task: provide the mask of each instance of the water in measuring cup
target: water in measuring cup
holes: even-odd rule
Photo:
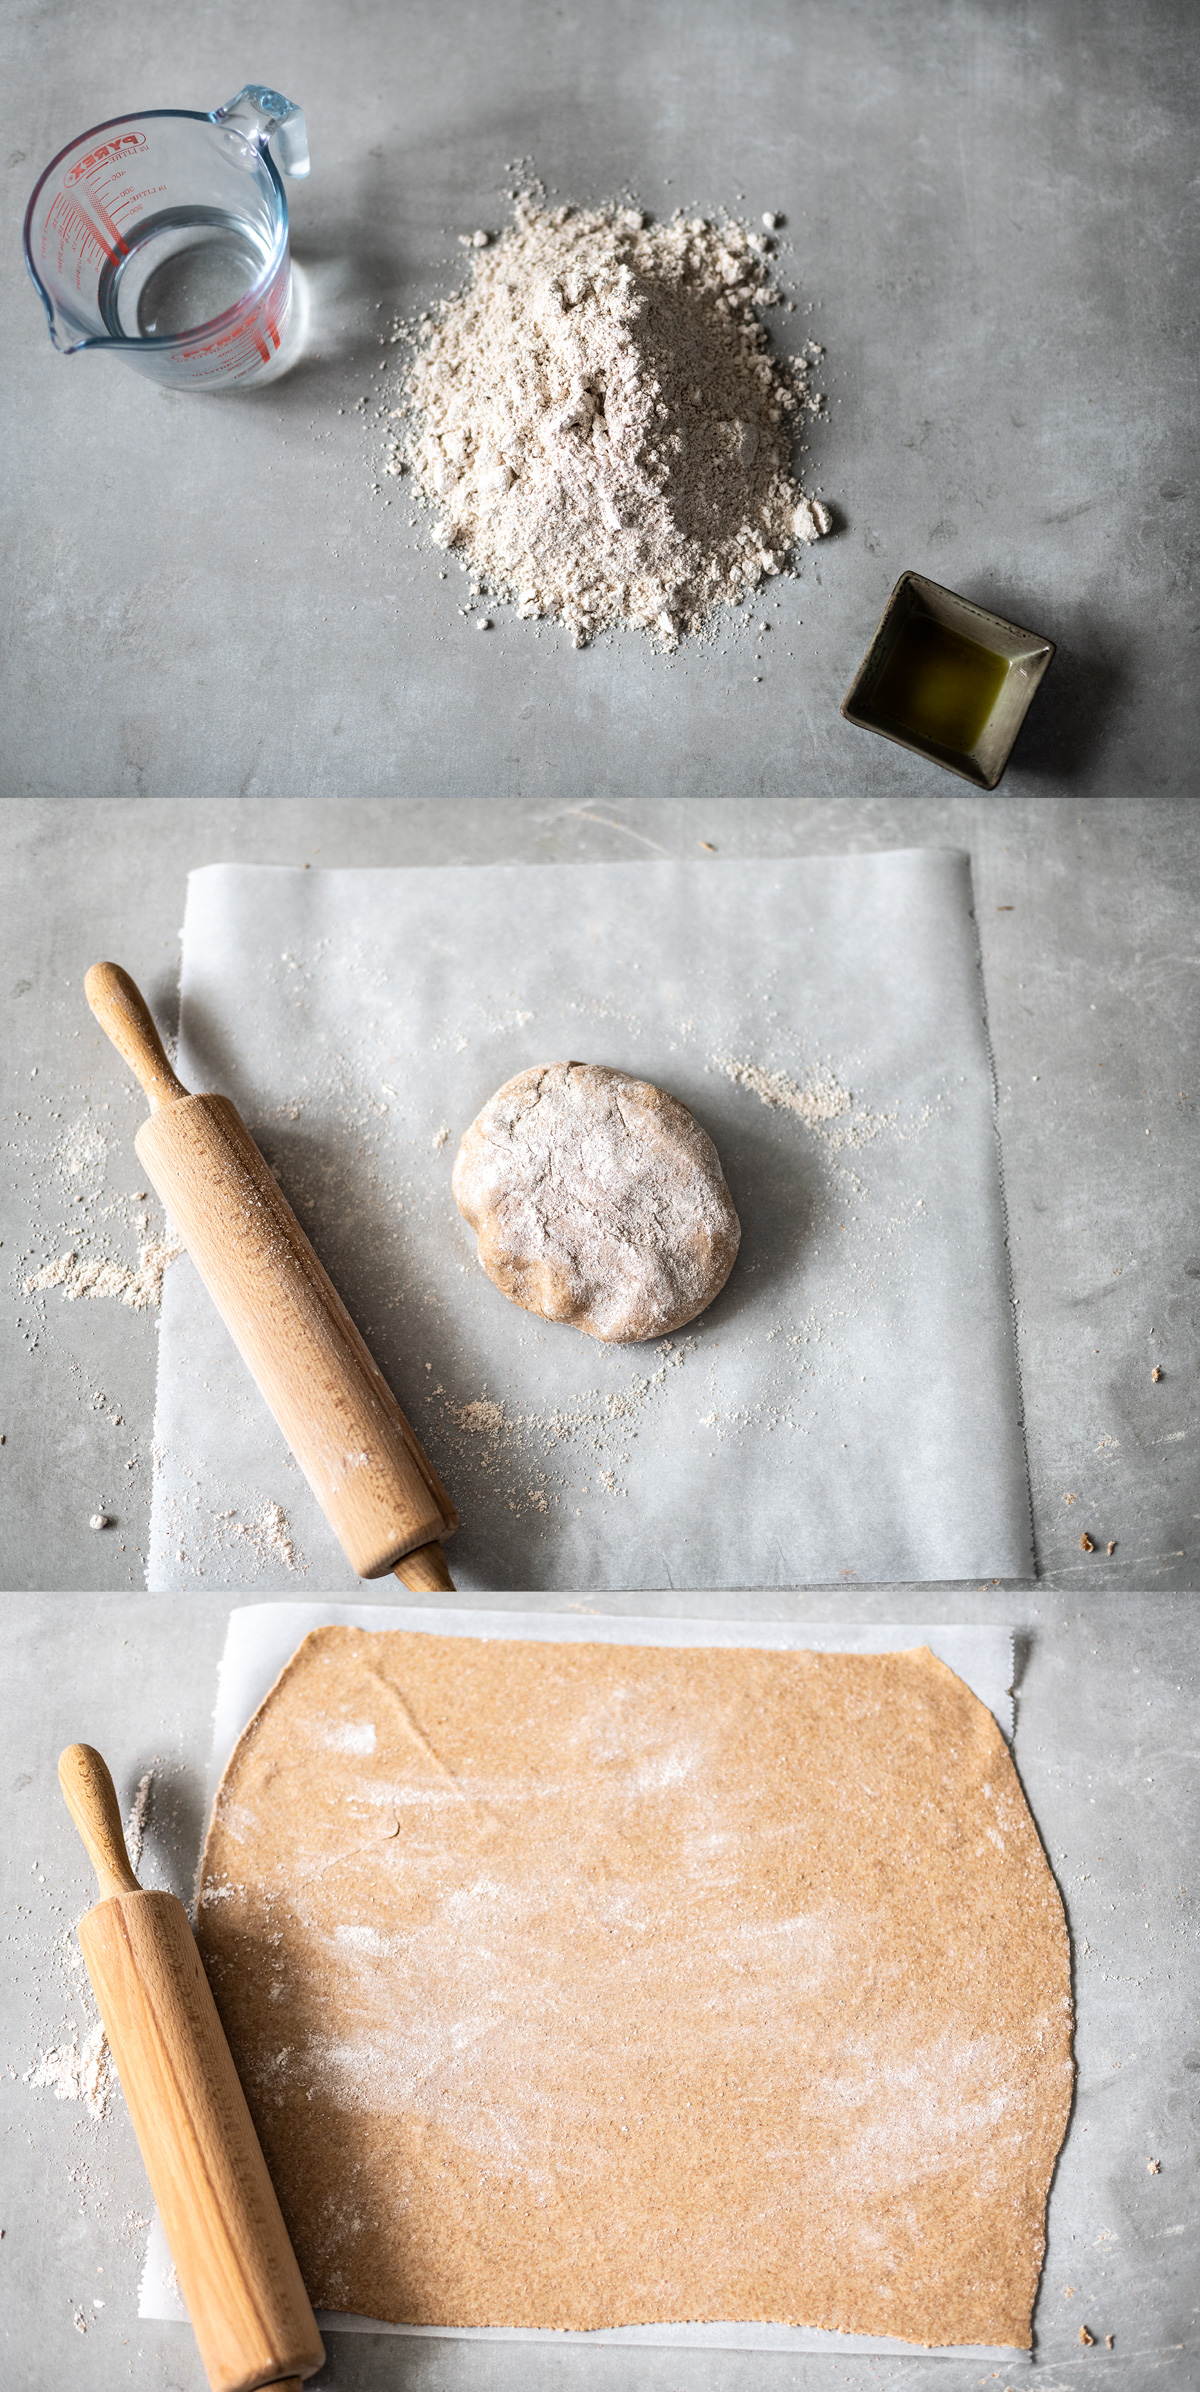
[[[271,253],[249,222],[218,208],[192,205],[163,211],[139,223],[125,256],[108,262],[101,276],[97,296],[102,318],[111,336],[127,338],[174,337],[210,323],[238,302],[263,273]]]

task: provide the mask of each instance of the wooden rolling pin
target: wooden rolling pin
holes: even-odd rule
[[[393,1571],[412,1592],[453,1591],[441,1543],[459,1524],[450,1499],[234,1106],[223,1095],[190,1095],[171,1070],[143,997],[122,968],[103,961],[90,968],[84,986],[90,1007],[145,1091],[152,1111],[135,1138],[135,1150],[358,1576],[369,1580]]]
[[[293,2392],[325,2362],[323,2346],[184,1908],[173,1894],[141,1889],[129,1864],[115,1790],[104,1759],[86,1744],[64,1750],[58,1769],[64,1797],[97,1873],[102,1898],[78,1925],[81,1947],[212,2392]]]

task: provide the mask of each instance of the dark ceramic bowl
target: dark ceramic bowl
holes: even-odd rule
[[[906,571],[896,583],[870,647],[840,710],[847,721],[887,737],[985,789],[995,789],[1003,773],[1025,715],[1055,652],[1054,643],[997,616],[916,573]],[[945,744],[898,721],[885,696],[897,677],[887,669],[904,654],[900,643],[919,637],[923,619],[981,650],[1002,669],[994,696],[970,745]]]

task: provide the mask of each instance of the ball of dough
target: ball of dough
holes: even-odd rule
[[[496,1285],[516,1304],[547,1319],[566,1321],[607,1342],[636,1342],[668,1334],[709,1306],[729,1275],[741,1241],[739,1222],[712,1142],[682,1103],[651,1084],[610,1068],[571,1061],[532,1067],[503,1085],[465,1133],[454,1167],[453,1192],[460,1210],[477,1234],[479,1260]]]

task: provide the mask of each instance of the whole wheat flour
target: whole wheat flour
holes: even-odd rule
[[[1072,2085],[1070,1959],[1061,1902],[1001,1733],[986,1706],[928,1649],[873,1655],[522,1642],[326,1626],[305,1638],[239,1742],[219,1790],[201,1868],[197,1930],[206,1966],[311,2297],[319,2305],[399,2322],[583,2329],[639,2323],[741,2319],[898,2336],[916,2344],[1028,2345],[1051,2173],[1067,2120]]]
[[[741,1230],[713,1143],[684,1105],[652,1084],[606,1067],[567,1062],[531,1067],[504,1084],[466,1131],[455,1163],[451,1185],[459,1209],[477,1234],[479,1261],[494,1283],[516,1304],[549,1320],[568,1322],[605,1342],[637,1342],[661,1337],[697,1317],[723,1288],[737,1255]]]
[[[105,2115],[112,2087],[111,2063],[103,2025],[98,2018],[90,2028],[82,2045],[74,2028],[70,2041],[40,2053],[36,2062],[25,2072],[24,2081],[33,2087],[52,2089],[58,2099],[82,2100],[91,2118],[100,2119]]]
[[[513,223],[494,244],[472,249],[467,287],[421,321],[386,472],[411,464],[420,490],[438,508],[440,545],[457,550],[495,594],[515,600],[522,615],[560,618],[581,647],[600,629],[623,623],[641,626],[672,646],[723,603],[735,603],[831,526],[829,512],[793,479],[791,456],[799,416],[822,403],[809,384],[819,345],[790,360],[771,353],[761,311],[782,299],[772,280],[772,238],[725,217],[648,222],[632,207],[547,208],[528,193],[517,199]]]

